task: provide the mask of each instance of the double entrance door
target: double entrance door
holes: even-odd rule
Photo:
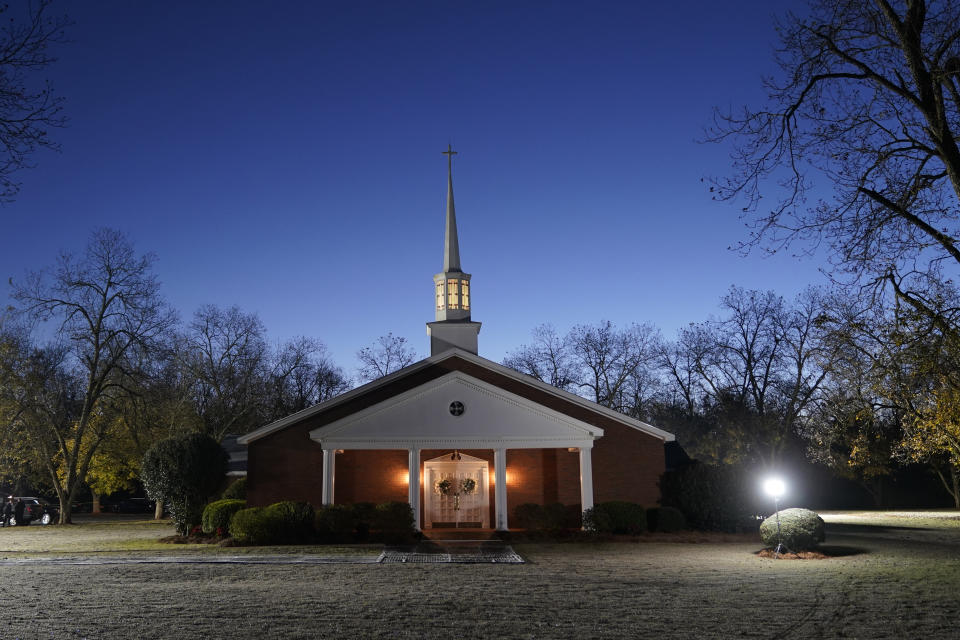
[[[487,461],[455,452],[424,462],[424,511],[426,528],[489,528],[489,465]]]

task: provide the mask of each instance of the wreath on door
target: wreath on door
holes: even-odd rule
[[[435,483],[434,488],[436,494],[446,496],[452,494],[456,496],[463,494],[470,495],[477,489],[477,482],[472,478],[465,478],[456,484],[460,485],[455,488],[454,482],[449,478],[443,478]]]

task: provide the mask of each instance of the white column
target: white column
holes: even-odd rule
[[[420,449],[411,447],[408,451],[408,501],[413,511],[414,517],[414,525],[416,530],[421,530],[420,499]]]
[[[495,481],[495,504],[496,530],[503,531],[508,530],[507,503],[506,464],[506,449],[495,449],[494,461]]]
[[[334,491],[335,461],[336,449],[323,449],[322,472],[322,505],[330,505],[334,503]]]
[[[592,457],[591,459],[592,446],[588,447],[581,446],[579,450],[580,474],[581,498],[581,506],[583,511],[592,508],[594,504],[592,469]]]

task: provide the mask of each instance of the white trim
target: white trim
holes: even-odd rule
[[[414,515],[414,526],[417,531],[421,530],[420,507],[420,449],[411,447],[408,451],[408,500]]]
[[[335,457],[336,459],[336,449],[328,449],[323,449],[322,464],[322,478],[321,501],[324,506],[330,505],[334,504]]]
[[[485,439],[474,437],[433,439],[413,437],[385,440],[377,438],[364,439],[354,438],[347,439],[333,438],[322,438],[314,440],[326,447],[348,450],[407,450],[412,447],[423,449],[495,449],[501,447],[512,449],[543,448],[556,448],[563,449],[589,447],[593,444],[581,438],[558,439],[554,438],[537,439],[531,438],[507,438]]]
[[[603,436],[603,430],[471,376],[461,371],[454,371],[345,417],[309,431],[309,437],[327,449],[360,449],[457,448],[466,449],[591,447],[593,440]],[[461,435],[447,431],[443,424],[432,421],[398,430],[395,416],[400,407],[407,406],[416,411],[420,402],[436,393],[441,393],[451,385],[459,385],[463,391],[490,397],[502,405],[511,405],[536,419],[527,432],[519,425],[514,425],[509,429],[502,429],[503,425],[490,425],[496,430],[485,434],[475,428]],[[374,429],[373,433],[356,434],[355,425]]]
[[[593,508],[594,504],[592,462],[592,448],[580,448],[579,453],[581,496],[581,512]]]
[[[413,373],[453,357],[457,357],[587,409],[605,416],[625,425],[667,442],[676,440],[673,434],[543,382],[482,357],[457,348],[452,349],[419,361],[384,377],[363,385],[334,398],[266,425],[239,438],[237,442],[242,445],[246,445],[290,425],[344,403]]]
[[[494,454],[495,494],[495,510],[496,530],[501,531],[508,531],[508,526],[507,483],[506,480],[506,448],[496,448]]]

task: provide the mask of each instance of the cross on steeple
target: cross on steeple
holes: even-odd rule
[[[448,156],[448,180],[452,174],[452,156],[457,154],[458,152],[452,150],[452,146],[448,142],[448,149],[441,153]]]
[[[460,271],[459,245],[458,241],[452,182],[452,156],[457,154],[448,142],[448,149],[441,153],[448,156],[448,181],[447,204],[447,212],[444,253],[444,272]]]

